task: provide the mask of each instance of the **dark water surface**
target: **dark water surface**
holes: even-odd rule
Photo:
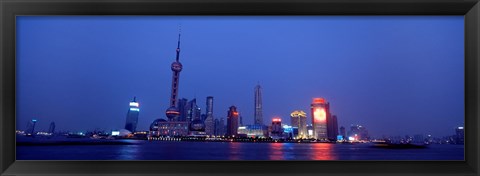
[[[30,146],[17,146],[17,160],[464,160],[464,145],[431,145],[425,149],[393,149],[371,148],[369,144],[340,144],[318,143],[250,143],[228,142],[191,142],[169,141],[136,141],[138,145],[60,145]]]

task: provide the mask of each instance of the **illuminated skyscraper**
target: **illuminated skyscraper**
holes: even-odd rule
[[[180,73],[182,69],[182,65],[179,61],[180,49],[180,33],[178,37],[178,42],[176,52],[176,59],[171,65],[171,69],[173,73],[172,76],[172,85],[170,102],[170,106],[166,111],[166,115],[170,121],[175,121],[178,119],[176,119],[180,114],[180,112],[178,108],[176,103],[178,96],[179,79]]]
[[[205,122],[205,129],[206,135],[214,135],[215,129],[214,119],[213,114],[213,98],[212,96],[208,96],[206,100],[206,118],[204,124]]]
[[[298,110],[297,111],[293,111],[291,114],[291,123],[292,127],[297,127],[298,129],[298,136],[296,137],[303,138],[307,138],[307,131],[306,114],[304,111]]]
[[[255,105],[254,116],[254,124],[259,125],[264,125],[263,120],[263,115],[262,108],[263,110],[262,103],[262,89],[260,85],[257,85],[255,88],[254,99],[255,97],[254,107]]]
[[[311,107],[312,124],[313,130],[313,137],[319,140],[326,140],[328,139],[327,128],[327,117],[329,113],[329,103],[323,98],[314,98]]]
[[[238,135],[238,120],[239,112],[238,114],[237,109],[235,106],[231,106],[229,109],[227,117],[227,131],[226,136],[232,137]]]
[[[135,133],[136,129],[138,122],[138,118],[140,109],[139,108],[139,104],[136,100],[136,96],[135,98],[134,96],[133,101],[129,102],[129,110],[127,111],[127,115],[126,120],[125,129],[133,133],[134,131]]]

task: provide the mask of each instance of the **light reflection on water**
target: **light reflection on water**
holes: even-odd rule
[[[427,149],[398,150],[378,149],[368,147],[368,145],[352,145],[320,143],[249,143],[227,142],[185,142],[163,141],[143,141],[138,145],[95,145],[77,146],[73,145],[31,146],[17,146],[17,160],[464,160],[463,153],[465,147],[457,145],[433,145]]]

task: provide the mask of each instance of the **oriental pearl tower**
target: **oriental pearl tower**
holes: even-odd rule
[[[179,76],[182,69],[182,65],[179,61],[180,47],[180,34],[179,32],[178,39],[178,43],[176,51],[176,59],[171,65],[171,69],[173,74],[172,77],[172,88],[170,102],[170,106],[166,111],[166,117],[167,115],[169,121],[176,121],[180,113],[176,105],[177,100],[178,96]]]

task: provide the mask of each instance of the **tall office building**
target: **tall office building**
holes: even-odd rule
[[[126,120],[125,129],[133,133],[137,130],[136,129],[138,122],[138,118],[140,109],[139,108],[139,104],[136,100],[136,96],[135,98],[134,96],[133,101],[129,102],[129,110],[127,111],[127,115]]]
[[[183,121],[181,122],[187,121],[187,110],[186,105],[187,107],[188,100],[184,98],[178,100],[178,106],[179,114],[178,121]]]
[[[329,103],[323,98],[314,98],[311,107],[312,124],[313,130],[313,137],[317,139],[318,140],[326,140],[328,139],[327,128],[327,119],[329,115]]]
[[[307,133],[307,127],[306,118],[307,120],[306,114],[305,112],[300,110],[295,110],[297,111],[293,111],[290,116],[291,116],[291,123],[292,127],[297,127],[298,131],[298,138],[307,138],[308,134]]]
[[[332,141],[336,141],[337,140],[338,132],[338,127],[337,116],[335,115],[328,115],[327,118],[327,129],[328,139]]]
[[[281,136],[283,134],[283,130],[281,120],[280,118],[274,118],[273,120],[272,118],[271,131],[272,136]]]
[[[182,65],[179,61],[180,49],[180,33],[178,36],[178,42],[176,52],[176,60],[171,64],[172,76],[172,85],[170,103],[170,107],[166,110],[166,114],[167,118],[171,121],[175,121],[178,119],[176,119],[180,114],[180,112],[177,106],[176,102],[178,97],[179,79],[180,73],[182,69]]]
[[[238,135],[238,112],[236,107],[235,106],[231,106],[229,109],[227,117],[227,131],[226,136],[233,137]]]
[[[260,85],[258,85],[255,87],[254,96],[254,107],[255,105],[254,114],[254,124],[259,125],[264,125],[263,120],[263,115],[262,108],[263,110],[262,103],[262,89]]]
[[[206,135],[214,135],[215,133],[215,127],[213,113],[213,98],[212,96],[208,96],[206,100],[206,117],[204,122],[205,124],[205,129]]]

